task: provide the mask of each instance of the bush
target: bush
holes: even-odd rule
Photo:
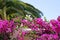
[[[44,19],[39,18],[31,19],[33,20],[23,19],[19,20],[19,22],[15,22],[16,20],[15,21],[13,20],[10,21],[6,20],[0,20],[0,40],[60,40],[60,16],[56,19],[58,20],[54,20],[54,19],[49,21],[49,22],[42,20]]]

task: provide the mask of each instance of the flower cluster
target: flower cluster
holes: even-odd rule
[[[7,40],[11,37],[9,37],[10,33],[12,33],[16,26],[14,22],[14,21],[2,20],[0,20],[0,40]]]
[[[0,39],[3,40],[60,40],[60,16],[58,16],[57,20],[55,20],[53,19],[48,22],[40,18],[37,18],[30,20],[26,18],[24,19],[20,19],[19,23],[18,21],[17,23],[15,19],[15,22],[11,20],[12,21],[4,20],[0,20]],[[30,17],[29,16],[29,18],[30,18]]]
[[[31,36],[32,36],[32,39],[30,40],[34,39],[32,40],[60,40],[60,15],[57,19],[57,20],[52,19],[54,20],[50,20],[50,22],[42,21],[44,20],[40,18],[36,18],[31,21],[29,21],[25,19],[24,18],[21,22],[23,29],[25,26],[28,30],[28,28],[32,29],[28,31],[30,31],[28,34],[28,32],[24,34],[27,34]],[[35,36],[36,34],[36,38]],[[32,32],[31,33],[31,31],[32,31]],[[30,34],[31,34],[32,35],[30,35]]]

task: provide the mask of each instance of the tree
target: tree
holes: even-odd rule
[[[32,15],[32,17],[40,17],[44,14],[42,12],[37,9],[33,6],[27,3],[25,3],[20,0],[0,0],[0,14],[2,19],[6,19],[11,18],[18,16],[20,16],[25,17],[26,13],[28,15]]]

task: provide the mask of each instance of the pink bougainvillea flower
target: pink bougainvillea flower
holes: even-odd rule
[[[55,20],[51,20],[50,23],[52,24],[52,28],[56,33],[60,33],[60,26],[59,22]]]
[[[60,22],[60,16],[58,16],[57,20]]]
[[[24,19],[20,21],[22,22],[20,23],[23,23],[23,25],[28,25],[26,26],[30,25],[30,22],[28,20]]]
[[[55,30],[58,35],[60,32],[60,27],[57,27],[53,30]]]
[[[58,35],[54,34],[43,34],[43,36],[42,34],[40,38],[37,38],[37,40],[58,40],[59,39]]]
[[[57,21],[53,19],[54,20],[50,20],[50,23],[54,26],[58,24],[58,21]]]
[[[57,34],[54,34],[53,38],[56,39],[58,39],[59,38]]]
[[[40,18],[36,18],[35,21],[36,23],[42,25],[43,20]]]

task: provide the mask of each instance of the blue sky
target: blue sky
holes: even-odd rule
[[[60,16],[60,0],[21,0],[27,3],[31,4],[35,7],[43,12],[44,16],[46,16],[46,17],[48,20],[55,19],[59,16]]]

